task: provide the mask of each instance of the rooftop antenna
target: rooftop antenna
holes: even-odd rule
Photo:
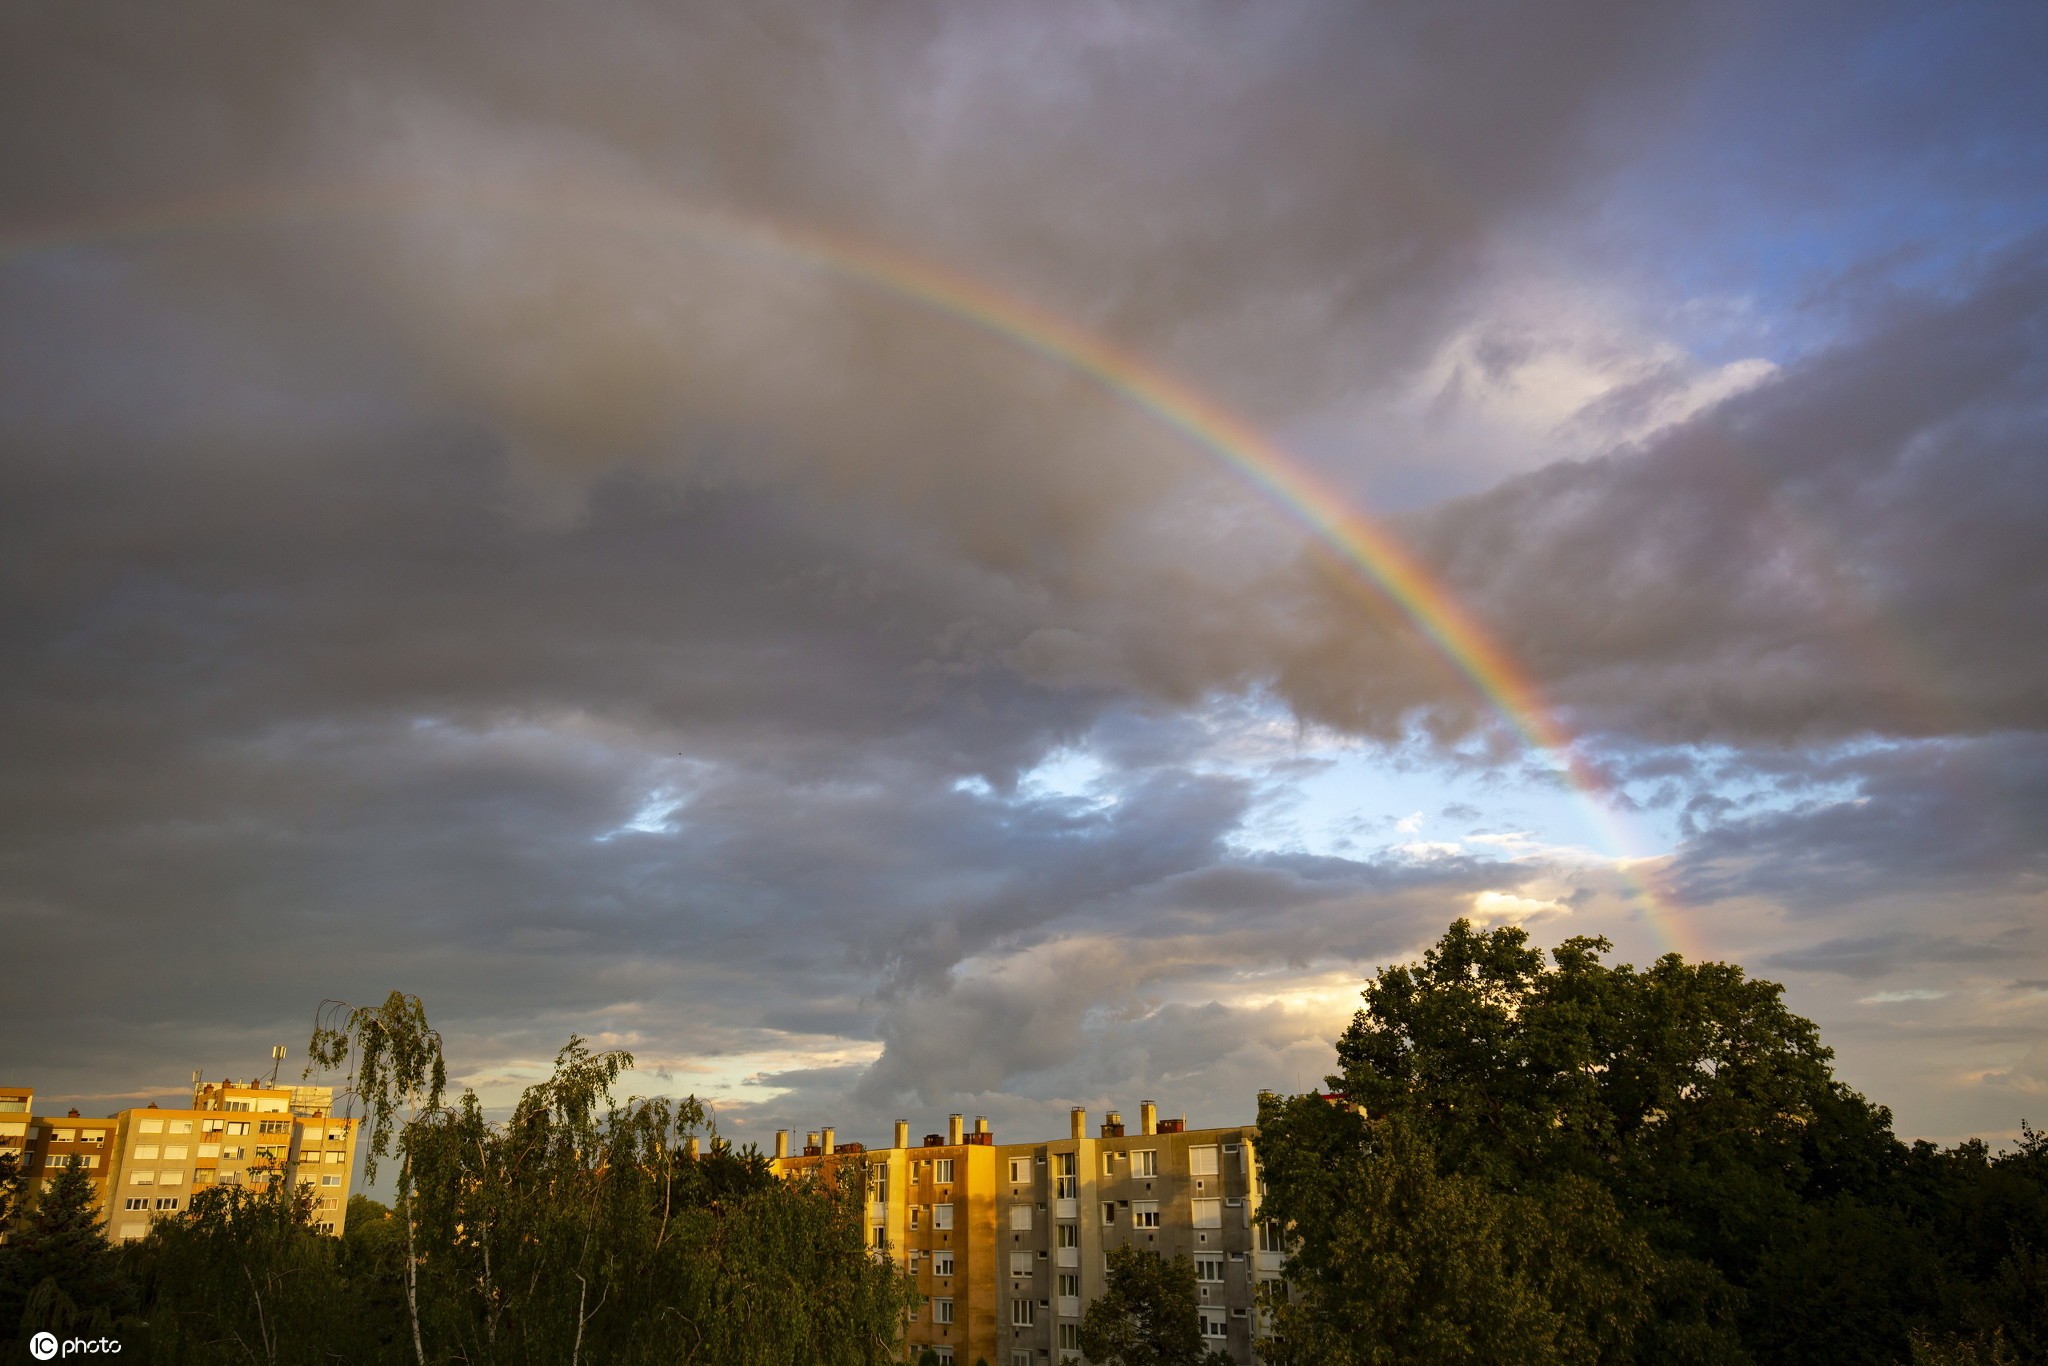
[[[273,1063],[273,1067],[267,1085],[275,1087],[277,1076],[282,1061],[286,1055],[286,1049],[284,1045],[280,1044],[272,1047],[270,1054]]]

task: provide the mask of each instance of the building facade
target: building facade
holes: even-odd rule
[[[332,1088],[278,1086],[257,1081],[195,1082],[189,1108],[165,1109],[155,1105],[124,1110],[109,1118],[35,1115],[32,1090],[0,1087],[0,1143],[22,1153],[29,1197],[69,1162],[80,1162],[93,1180],[109,1238],[119,1243],[145,1236],[151,1220],[185,1211],[196,1191],[219,1185],[261,1188],[276,1180],[292,1181],[311,1190],[318,1229],[331,1235],[342,1233],[355,1163],[359,1121],[332,1115]]]
[[[1084,1110],[1074,1109],[1066,1137],[999,1145],[982,1118],[967,1130],[960,1115],[914,1148],[901,1121],[887,1150],[838,1143],[831,1128],[810,1133],[801,1151],[791,1153],[789,1132],[777,1133],[775,1168],[792,1176],[830,1162],[859,1162],[866,1176],[870,1244],[908,1266],[923,1301],[905,1332],[912,1362],[928,1347],[957,1366],[1048,1366],[1083,1362],[1078,1337],[1085,1308],[1106,1289],[1106,1255],[1121,1245],[1192,1260],[1196,1271],[1199,1327],[1206,1344],[1249,1366],[1255,1362],[1256,1307],[1265,1282],[1278,1282],[1280,1255],[1265,1248],[1253,1127],[1189,1129],[1184,1119],[1161,1120],[1147,1101],[1134,1134],[1113,1111],[1091,1135]]]

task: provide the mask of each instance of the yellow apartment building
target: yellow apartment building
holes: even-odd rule
[[[833,1128],[808,1133],[801,1151],[792,1153],[788,1130],[776,1135],[774,1167],[790,1176],[835,1161],[859,1161],[865,1170],[870,1245],[907,1265],[924,1300],[906,1328],[909,1361],[929,1347],[956,1366],[1048,1366],[1082,1362],[1078,1332],[1087,1305],[1104,1291],[1107,1252],[1126,1245],[1193,1260],[1197,1275],[1199,1327],[1207,1345],[1253,1366],[1256,1308],[1262,1283],[1279,1281],[1281,1256],[1260,1216],[1254,1127],[1188,1129],[1184,1118],[1160,1120],[1151,1102],[1143,1103],[1135,1135],[1115,1111],[1090,1135],[1084,1110],[1075,1109],[1065,1138],[999,1145],[983,1117],[968,1130],[960,1114],[912,1148],[907,1123],[898,1121],[892,1147],[878,1150],[837,1142]]]
[[[84,1164],[92,1176],[110,1240],[123,1243],[144,1237],[152,1220],[184,1211],[196,1191],[217,1185],[259,1187],[279,1178],[311,1188],[320,1231],[342,1233],[356,1154],[358,1121],[332,1115],[332,1088],[279,1086],[258,1081],[206,1083],[195,1080],[190,1108],[164,1109],[155,1104],[121,1111],[110,1118],[83,1119],[75,1110],[61,1118],[33,1114],[33,1090],[0,1087],[0,1142],[24,1153],[29,1194],[73,1159]]]

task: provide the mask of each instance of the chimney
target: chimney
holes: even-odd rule
[[[1070,1127],[1072,1139],[1079,1140],[1085,1137],[1086,1117],[1085,1108],[1076,1106],[1071,1109],[1070,1116],[1071,1123]]]
[[[986,1134],[990,1133],[988,1117],[977,1115],[974,1122],[974,1133],[979,1134]]]
[[[1124,1137],[1124,1126],[1120,1112],[1112,1111],[1106,1113],[1101,1136],[1105,1138],[1119,1138]]]
[[[700,1140],[696,1135],[686,1137],[685,1146],[685,1156],[690,1160],[695,1161],[700,1158]]]
[[[899,1119],[895,1122],[894,1133],[894,1146],[898,1149],[907,1149],[909,1145],[909,1126],[907,1121]]]
[[[816,1131],[806,1131],[805,1156],[815,1155],[820,1151],[819,1142],[820,1134]]]
[[[963,1116],[958,1113],[950,1114],[948,1121],[947,1140],[949,1146],[960,1146],[963,1141]]]
[[[789,1155],[789,1145],[790,1131],[786,1129],[779,1129],[775,1132],[774,1155],[777,1159],[786,1159]]]
[[[1141,1117],[1140,1128],[1141,1135],[1154,1135],[1157,1131],[1157,1108],[1154,1102],[1150,1100],[1141,1101],[1140,1113]]]
[[[835,1139],[836,1129],[828,1126],[822,1130],[821,1147],[823,1155],[830,1156],[835,1152]]]

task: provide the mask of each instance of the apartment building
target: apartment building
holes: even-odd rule
[[[1047,1366],[1082,1362],[1078,1334],[1087,1305],[1104,1292],[1107,1252],[1123,1245],[1194,1261],[1200,1331],[1209,1346],[1251,1366],[1260,1284],[1279,1280],[1280,1255],[1265,1249],[1253,1127],[1189,1129],[1184,1118],[1161,1120],[1148,1100],[1133,1135],[1114,1111],[1091,1135],[1084,1110],[1074,1109],[1065,1138],[997,1145],[984,1117],[967,1130],[960,1114],[913,1149],[906,1122],[897,1122],[894,1146],[880,1151],[838,1142],[832,1128],[809,1133],[801,1153],[791,1153],[788,1131],[776,1134],[775,1170],[789,1176],[831,1161],[860,1161],[865,1171],[871,1246],[906,1263],[925,1302],[906,1328],[911,1361],[928,1348],[960,1366]]]
[[[23,1179],[22,1194],[29,1197],[68,1164],[84,1168],[100,1208],[105,1210],[105,1193],[112,1166],[114,1119],[82,1118],[76,1108],[61,1117],[34,1114],[33,1088],[0,1087],[0,1150],[15,1153]]]
[[[197,1191],[220,1184],[259,1188],[276,1179],[311,1187],[319,1229],[328,1234],[342,1233],[356,1153],[358,1121],[332,1115],[332,1088],[279,1086],[259,1081],[205,1083],[195,1079],[191,1107],[167,1110],[155,1104],[121,1111],[110,1118],[84,1119],[74,1110],[62,1118],[33,1114],[33,1090],[0,1087],[0,1141],[23,1151],[31,1192],[73,1159],[83,1164],[92,1178],[110,1239],[125,1243],[145,1236],[151,1220],[184,1211]]]

